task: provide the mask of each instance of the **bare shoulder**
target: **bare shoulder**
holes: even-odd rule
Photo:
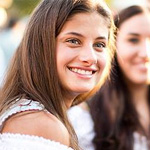
[[[2,131],[4,134],[5,132],[14,133],[25,134],[39,136],[58,142],[59,142],[62,144],[69,146],[69,134],[66,128],[61,121],[51,114],[43,111],[36,112],[26,111],[28,112],[20,113],[9,118],[6,122]]]

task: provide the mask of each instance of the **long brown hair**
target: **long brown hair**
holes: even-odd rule
[[[96,95],[96,96],[91,99],[88,104],[89,104],[90,109],[94,123],[94,127],[96,135],[93,141],[97,150],[133,150],[134,139],[133,138],[133,133],[140,130],[143,135],[147,136],[147,135],[141,125],[139,119],[138,114],[132,101],[132,96],[128,87],[123,77],[123,74],[118,63],[117,58],[117,54],[115,54],[115,58],[112,62],[112,67],[111,71],[110,80],[107,80],[107,81]],[[115,22],[115,26],[116,25],[118,29],[124,21],[135,15],[143,13],[148,10],[138,6],[132,6],[123,10],[118,14],[114,17]],[[150,107],[150,85],[148,91],[147,95],[147,99]]]
[[[112,38],[113,40],[113,23],[109,9],[100,1],[92,0],[43,0],[36,8],[31,16],[30,20],[23,38],[11,62],[4,85],[0,94],[0,111],[1,113],[7,109],[17,99],[25,98],[38,101],[44,105],[46,109],[62,121],[68,130],[70,134],[71,140],[71,147],[77,150],[78,148],[76,141],[76,137],[74,132],[66,116],[66,107],[65,103],[63,99],[63,94],[61,90],[61,84],[58,76],[56,62],[56,38],[59,34],[63,26],[68,19],[74,15],[83,12],[88,13],[95,11],[99,14],[106,19],[107,25],[110,30],[109,35],[109,54],[110,58],[113,51],[113,42],[111,43]],[[82,100],[84,100],[83,96],[81,94]],[[107,66],[108,70],[109,70],[109,65]],[[109,63],[110,60],[108,60],[108,65]],[[78,98],[80,99],[80,95]]]

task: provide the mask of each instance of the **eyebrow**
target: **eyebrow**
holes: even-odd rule
[[[70,33],[66,33],[66,35],[71,35],[69,34],[81,37],[85,37],[81,34],[76,32],[68,32]],[[106,40],[107,38],[103,36],[100,36],[95,39],[102,39]]]
[[[139,34],[137,33],[131,33],[133,32],[127,34],[134,36],[139,36]]]

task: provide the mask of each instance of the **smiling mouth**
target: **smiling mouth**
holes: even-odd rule
[[[92,75],[96,73],[96,71],[92,70],[87,70],[75,68],[69,68],[70,71],[83,75]]]

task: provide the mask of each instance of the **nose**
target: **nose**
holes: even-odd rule
[[[143,42],[142,47],[143,48],[141,48],[139,53],[140,57],[147,59],[150,59],[150,39],[147,39]]]
[[[85,64],[90,65],[98,63],[97,62],[97,57],[96,52],[93,47],[91,44],[91,46],[89,45],[84,47],[83,47],[80,52],[79,57],[80,61],[84,63]]]

